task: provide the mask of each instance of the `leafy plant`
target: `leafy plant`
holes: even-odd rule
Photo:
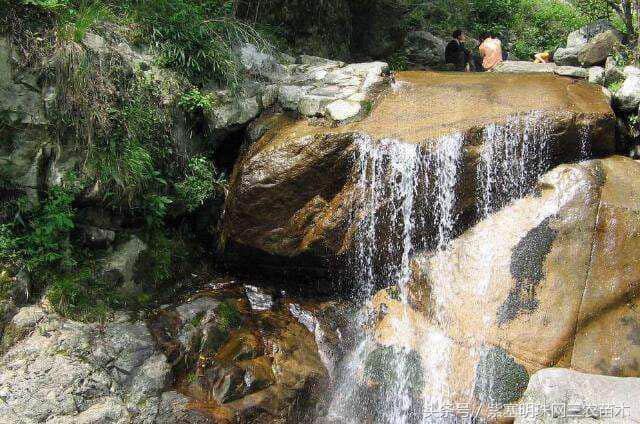
[[[623,81],[618,81],[610,84],[606,87],[613,93],[616,93],[621,87],[623,83]]]
[[[136,3],[132,9],[137,21],[141,23],[145,38],[150,38],[153,47],[161,56],[161,64],[184,73],[194,82],[203,83],[211,78],[224,83],[232,89],[238,87],[242,79],[242,74],[237,62],[234,58],[233,46],[248,42],[267,48],[269,44],[253,27],[234,18],[229,12],[231,2],[211,1],[196,2],[185,0],[149,0]]]
[[[21,220],[24,226],[20,231],[24,234],[15,241],[26,257],[25,266],[31,272],[36,272],[49,268],[71,269],[76,264],[70,240],[70,234],[74,227],[75,210],[73,206],[73,202],[78,191],[77,181],[72,179],[64,185],[52,187],[47,194],[47,198],[32,209],[28,209],[26,199],[22,203],[22,216]]]
[[[219,304],[217,311],[217,323],[220,330],[226,333],[230,330],[239,326],[242,322],[242,318],[232,300],[227,299]]]
[[[81,42],[84,38],[87,32],[100,22],[106,20],[112,16],[110,9],[98,1],[92,2],[82,1],[75,7],[68,7],[65,12],[61,17],[62,25],[62,33],[67,39]],[[50,1],[60,1],[58,0],[47,0]]]
[[[176,185],[176,190],[179,198],[186,206],[190,212],[203,205],[205,201],[212,197],[216,193],[224,193],[226,189],[226,180],[224,174],[218,173],[213,164],[204,157],[200,156],[196,156],[189,161],[188,166],[188,173],[186,179]]]
[[[202,112],[211,110],[213,106],[213,99],[211,94],[203,95],[199,90],[194,88],[188,92],[182,95],[179,101],[179,105],[186,110],[192,113],[197,112]]]

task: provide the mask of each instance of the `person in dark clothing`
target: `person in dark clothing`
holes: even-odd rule
[[[464,45],[466,37],[462,30],[458,29],[453,32],[452,36],[453,40],[450,41],[446,47],[445,52],[445,62],[448,64],[453,64],[456,71],[465,71],[469,61],[470,53],[468,49]]]

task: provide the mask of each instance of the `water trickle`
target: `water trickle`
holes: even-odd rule
[[[545,120],[540,112],[535,111],[524,115],[515,115],[508,118],[506,124],[492,124],[487,126],[484,131],[484,143],[480,163],[477,170],[478,194],[478,212],[480,217],[484,217],[505,205],[510,201],[528,194],[539,176],[550,168],[549,141],[551,135],[549,131],[550,126]]]
[[[591,135],[591,128],[589,125],[585,125],[580,128],[580,135],[579,133],[580,141],[580,155],[579,159],[584,160],[588,159],[592,156]]]

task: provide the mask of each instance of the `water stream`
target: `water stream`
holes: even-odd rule
[[[372,423],[384,424],[477,422],[473,413],[462,419],[444,406],[451,400],[447,381],[451,370],[451,339],[443,332],[431,327],[422,328],[409,307],[409,287],[412,277],[411,262],[414,254],[424,249],[430,249],[436,252],[446,250],[455,234],[460,212],[458,202],[464,164],[465,138],[462,134],[452,134],[417,145],[390,139],[377,141],[363,136],[358,140],[356,186],[358,205],[354,220],[358,223],[351,264],[351,272],[357,283],[356,300],[363,306],[352,325],[362,329],[357,345],[341,364],[326,418],[331,423],[349,424]],[[503,125],[488,125],[484,131],[479,163],[476,173],[476,199],[477,215],[482,218],[504,206],[510,201],[528,194],[539,176],[551,167],[549,126],[539,111],[528,114],[513,116]],[[373,334],[376,321],[375,293],[385,286],[400,306],[388,325],[397,342],[392,346],[382,347],[378,345]],[[448,269],[439,269],[440,287],[431,293],[432,309],[430,319],[436,323],[447,320],[438,307],[448,300]],[[480,297],[486,290],[491,276],[478,276],[476,291]],[[581,156],[588,156],[589,129],[585,129],[581,137]],[[479,246],[491,261],[492,250],[489,239],[487,246]],[[469,352],[470,360],[477,360],[488,352]],[[368,382],[373,376],[385,382],[374,386]],[[473,396],[474,387],[469,387],[468,395]],[[488,386],[479,381],[479,388]]]

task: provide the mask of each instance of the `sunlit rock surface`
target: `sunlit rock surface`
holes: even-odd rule
[[[385,138],[416,144],[427,154],[437,149],[442,137],[457,133],[464,139],[461,157],[461,182],[455,188],[457,195],[456,211],[468,214],[476,207],[476,167],[487,138],[487,128],[492,126],[521,127],[520,134],[536,131],[542,134],[544,145],[548,166],[581,158],[581,144],[586,135],[590,139],[592,154],[602,155],[614,152],[614,114],[599,87],[551,75],[448,74],[420,72],[399,73],[393,89],[384,94],[368,116],[359,121],[339,126],[319,126],[308,120],[293,120],[285,116],[274,119],[260,140],[252,146],[235,167],[227,201],[223,232],[226,240],[231,243],[286,257],[308,254],[315,257],[329,257],[348,250],[351,244],[354,190],[360,169],[355,165],[360,141],[368,138],[374,145]],[[522,156],[528,154],[522,146],[515,146]]]
[[[640,379],[634,378],[619,378],[585,374],[570,370],[557,368],[542,370],[533,375],[524,396],[522,412],[515,420],[515,424],[578,423],[631,423],[640,421],[640,406],[637,401],[640,397]]]
[[[374,300],[382,316],[375,332],[380,345],[401,345],[420,353],[427,381],[429,375],[437,377],[439,383],[426,384],[425,391],[447,388],[450,398],[459,402],[475,401],[504,404],[518,401],[527,385],[528,377],[542,368],[557,366],[594,374],[639,377],[638,360],[640,355],[638,303],[640,206],[640,191],[635,183],[640,176],[640,163],[627,158],[615,157],[559,166],[542,177],[535,193],[511,204],[488,217],[453,241],[445,250],[417,255],[414,259],[408,312],[387,290],[379,293]],[[397,325],[411,321],[410,331]],[[438,348],[426,341],[438,339]]]

